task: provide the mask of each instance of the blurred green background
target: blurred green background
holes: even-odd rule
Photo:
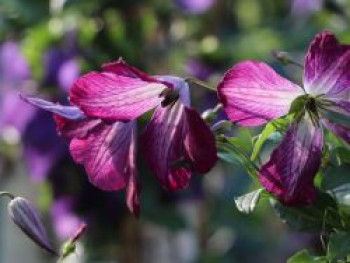
[[[317,254],[321,245],[316,235],[294,232],[283,225],[271,209],[267,200],[263,200],[256,211],[250,215],[239,214],[234,204],[234,198],[255,188],[248,175],[238,165],[220,162],[211,172],[203,176],[194,176],[188,189],[172,194],[163,191],[140,159],[139,165],[143,189],[141,200],[141,218],[137,221],[125,208],[124,193],[105,193],[90,185],[82,168],[74,164],[67,153],[67,145],[57,136],[50,116],[22,105],[14,95],[23,89],[57,101],[65,101],[69,87],[79,74],[99,69],[102,64],[123,57],[128,63],[154,75],[163,74],[200,78],[215,87],[225,71],[238,61],[249,59],[262,60],[271,64],[276,70],[297,82],[301,80],[301,69],[291,66],[284,67],[270,55],[273,50],[289,51],[295,60],[302,63],[308,46],[315,34],[325,29],[333,31],[342,42],[350,43],[350,31],[348,27],[350,15],[350,1],[342,0],[114,0],[0,0],[0,134],[0,189],[11,190],[37,203],[43,213],[52,237],[56,244],[70,236],[80,221],[86,221],[90,227],[78,247],[78,256],[73,255],[67,262],[150,262],[154,263],[235,262],[283,262],[297,250],[307,246]],[[54,262],[54,260],[25,239],[6,219],[5,202],[1,201],[0,224],[0,262]],[[191,91],[193,105],[201,112],[216,105],[216,93],[194,86]],[[249,148],[251,132],[243,128],[236,133]]]

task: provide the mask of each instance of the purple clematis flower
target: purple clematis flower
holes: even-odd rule
[[[144,113],[156,107],[154,115],[141,138],[142,151],[148,164],[165,189],[177,190],[186,186],[193,171],[197,171],[203,173],[209,171],[216,161],[217,157],[214,137],[207,126],[196,111],[189,107],[189,92],[187,83],[180,78],[169,76],[155,77],[149,76],[121,61],[105,65],[101,73],[95,72],[89,73],[79,78],[75,83],[70,93],[70,101],[74,106],[64,106],[33,98],[26,98],[27,102],[54,113],[59,132],[70,140],[70,150],[73,157],[76,162],[84,165],[91,183],[103,190],[119,190],[123,188],[127,189],[127,203],[130,210],[137,215],[139,211],[139,196],[140,188],[135,164],[136,152],[136,119]]]
[[[266,64],[261,62],[249,61],[239,63],[228,71],[219,85],[218,92],[226,113],[230,119],[244,126],[257,126],[287,114],[293,101],[297,98],[302,102],[302,106],[279,146],[274,150],[268,162],[262,166],[259,176],[261,182],[268,191],[275,194],[284,203],[290,205],[297,205],[308,204],[314,201],[316,195],[313,180],[320,166],[323,143],[323,127],[328,129],[350,144],[350,128],[327,119],[328,112],[334,112],[349,116],[350,112],[350,71],[350,46],[340,44],[332,33],[325,31],[316,36],[309,48],[306,56],[304,74],[304,93],[301,88],[280,76]]]
[[[175,0],[175,4],[180,8],[189,13],[194,14],[201,14],[206,12],[207,11],[215,4],[216,0]]]

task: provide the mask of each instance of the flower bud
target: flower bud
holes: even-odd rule
[[[44,227],[43,223],[40,218],[38,210],[27,200],[21,197],[17,197],[12,199],[8,205],[8,210],[11,217],[14,223],[33,241],[38,245],[53,255],[57,255],[52,246],[49,240]]]

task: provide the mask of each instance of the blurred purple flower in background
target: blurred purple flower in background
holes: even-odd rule
[[[54,201],[52,205],[50,213],[52,222],[53,222],[54,230],[58,238],[62,240],[65,240],[73,236],[82,223],[83,222],[78,216],[74,214],[74,204],[73,199],[68,196],[62,196]]]
[[[175,3],[178,8],[182,9],[187,12],[193,14],[199,14],[207,12],[211,7],[215,4],[216,0],[175,0]]]
[[[57,136],[55,126],[52,122],[50,114],[38,110],[30,106],[18,97],[19,92],[31,93],[38,85],[32,80],[29,65],[23,56],[17,43],[9,41],[3,44],[0,48],[0,90],[1,94],[0,103],[0,132],[4,141],[12,144],[17,143],[21,140],[23,144],[23,153],[24,161],[28,169],[29,174],[33,180],[40,181],[47,177],[48,173],[55,163],[67,153],[63,140]],[[51,85],[59,86],[63,92],[65,94],[79,74],[79,68],[72,49],[63,51],[56,49],[51,49],[46,54],[44,58],[45,72],[45,76],[42,88]],[[33,90],[28,91],[29,88]]]
[[[206,80],[210,77],[213,72],[213,69],[206,65],[204,63],[197,59],[190,59],[186,62],[185,69],[187,74],[194,77],[202,80]]]
[[[302,16],[307,16],[311,15],[316,12],[321,10],[323,5],[323,0],[291,0],[291,12],[293,15]]]
[[[8,141],[14,143],[19,140],[20,134],[24,131],[25,127],[37,110],[29,107],[18,97],[18,93],[25,88],[25,86],[30,78],[30,70],[27,62],[21,53],[20,48],[16,42],[8,41],[1,45],[0,50],[0,114],[0,132],[3,138]],[[17,113],[21,112],[21,114]]]
[[[46,66],[46,70],[44,78],[44,85],[50,86],[51,85],[55,86],[58,85],[64,92],[68,92],[73,83],[79,75],[80,70],[79,67],[78,62],[73,52],[68,52],[67,50],[55,49],[51,49],[47,51],[44,57],[44,63]]]

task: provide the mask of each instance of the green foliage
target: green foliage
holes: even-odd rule
[[[311,205],[300,207],[290,207],[286,206],[275,200],[271,200],[271,204],[274,209],[279,217],[294,230],[311,232],[330,231],[336,228],[342,228],[341,218],[339,216],[336,203],[333,198],[329,195],[324,193],[320,193],[316,201]]]
[[[330,263],[337,262],[349,262],[350,252],[350,233],[346,232],[336,232],[331,235],[329,241],[327,252],[327,257]],[[343,261],[337,261],[339,260],[345,260]]]
[[[251,155],[251,160],[253,161],[257,160],[257,159],[262,148],[265,142],[273,133],[277,131],[280,133],[284,133],[287,127],[290,122],[288,119],[284,119],[280,119],[274,120],[268,123],[264,128],[262,132],[258,135],[256,140],[254,144],[253,151]]]
[[[291,257],[287,260],[287,263],[327,263],[327,259],[324,257],[315,257],[310,254],[306,249],[304,249],[296,253]]]

